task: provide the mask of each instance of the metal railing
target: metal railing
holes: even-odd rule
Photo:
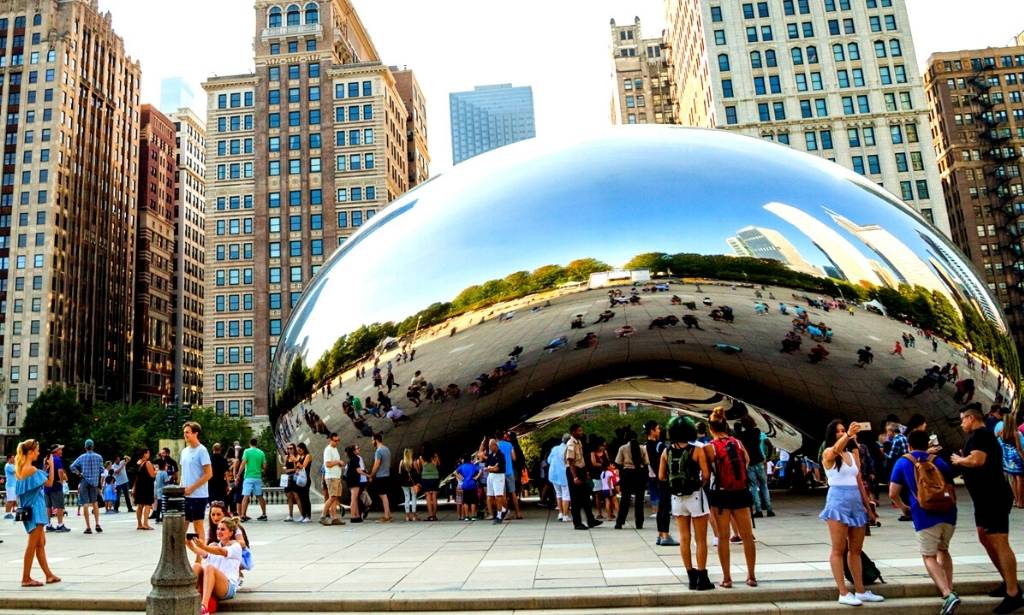
[[[318,38],[322,37],[322,25],[318,23],[314,24],[296,25],[264,28],[261,34],[261,38],[265,41],[271,38],[280,37],[314,35]]]
[[[287,497],[283,488],[277,487],[263,487],[263,494],[268,504],[277,505],[287,504]],[[78,507],[78,494],[77,490],[72,490],[65,495],[65,508]],[[6,505],[6,490],[0,490],[0,506]]]

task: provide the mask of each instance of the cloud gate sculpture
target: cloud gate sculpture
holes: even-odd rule
[[[958,443],[957,409],[970,399],[986,408],[999,393],[1012,398],[1020,367],[1001,312],[965,256],[915,212],[867,178],[787,147],[725,132],[663,127],[622,127],[573,142],[525,141],[465,162],[394,201],[337,250],[305,291],[280,339],[272,369],[270,396],[280,439],[307,440],[318,455],[325,441],[310,427],[338,431],[346,444],[381,430],[393,451],[430,442],[452,456],[475,449],[483,434],[510,427],[527,429],[566,414],[600,406],[651,407],[705,417],[715,405],[726,405],[732,417],[750,412],[781,449],[817,443],[826,423],[837,416],[881,425],[890,414],[904,420],[919,411],[946,442]],[[396,420],[365,411],[384,395],[405,414]],[[342,404],[347,394],[360,397],[362,412]],[[308,397],[331,380],[333,395]],[[867,346],[874,360],[859,361]]]

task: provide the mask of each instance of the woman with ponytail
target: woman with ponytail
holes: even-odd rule
[[[723,572],[723,580],[719,585],[723,588],[732,588],[730,562],[730,543],[727,538],[730,534],[730,526],[734,520],[742,542],[747,568],[747,586],[757,587],[755,572],[756,548],[753,534],[751,511],[753,500],[748,487],[746,469],[749,463],[749,455],[740,442],[730,434],[724,408],[719,406],[712,410],[708,423],[712,438],[711,442],[702,449],[716,479],[708,496],[720,539],[718,546],[718,553]]]
[[[38,458],[40,453],[39,442],[29,438],[18,445],[16,453],[16,478],[15,491],[20,509],[24,510],[23,524],[28,534],[28,540],[23,561],[22,587],[38,587],[44,584],[31,578],[32,560],[36,559],[45,575],[47,584],[59,583],[61,579],[52,573],[49,567],[45,551],[46,538],[42,527],[48,524],[47,506],[44,500],[43,487],[51,487],[54,479],[54,466],[52,454],[45,460],[45,470],[36,468],[33,464]]]

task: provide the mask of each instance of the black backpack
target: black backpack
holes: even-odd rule
[[[683,449],[679,449],[671,447],[668,450],[668,484],[670,493],[679,496],[691,495],[701,487],[700,471],[698,465],[693,456],[696,449],[691,445]]]
[[[870,585],[879,582],[884,584],[885,582],[879,570],[873,561],[862,550],[861,555],[862,576],[864,585]],[[847,580],[853,584],[852,574],[849,568],[846,557],[844,557],[844,573]]]

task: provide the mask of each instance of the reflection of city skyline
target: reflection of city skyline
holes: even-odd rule
[[[833,229],[804,211],[791,205],[777,202],[771,202],[764,205],[764,209],[776,215],[793,226],[807,237],[829,261],[845,280],[856,285],[866,284],[880,287],[883,283],[868,259],[850,242]]]
[[[782,262],[794,271],[818,277],[823,275],[822,270],[814,266],[803,258],[796,247],[777,230],[768,228],[753,226],[748,226],[738,230],[736,236],[726,239],[727,243],[733,249],[737,256],[746,256],[758,258],[765,258]]]

